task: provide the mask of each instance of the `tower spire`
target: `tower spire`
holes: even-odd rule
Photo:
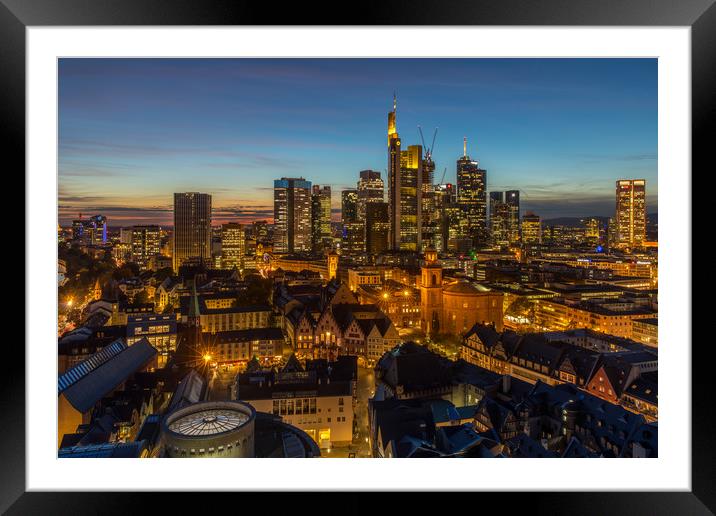
[[[467,144],[467,137],[464,137],[463,142],[463,157],[466,158],[467,156],[466,152]]]
[[[397,109],[397,97],[395,89],[394,91],[393,108],[393,112],[395,113]]]

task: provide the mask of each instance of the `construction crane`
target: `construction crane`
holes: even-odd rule
[[[445,167],[439,184],[444,184],[444,179],[447,171],[447,167]]]
[[[422,144],[423,148],[425,151],[425,160],[431,160],[432,158],[436,137],[438,130],[436,126],[430,148],[425,145],[424,136],[420,125],[418,125],[418,129]]]

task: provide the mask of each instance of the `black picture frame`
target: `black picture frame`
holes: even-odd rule
[[[473,0],[362,3],[352,6],[335,4],[181,0],[0,0],[0,122],[5,128],[4,157],[14,157],[15,170],[25,170],[25,31],[28,26],[197,25],[420,25],[687,26],[691,27],[692,119],[692,168],[713,168],[711,156],[716,130],[716,7],[713,0],[505,0],[488,2]],[[684,453],[691,453],[692,492],[549,493],[484,493],[468,501],[472,510],[486,510],[491,500],[511,509],[553,514],[712,514],[716,509],[716,433],[713,429],[713,401],[709,399],[709,343],[692,347],[692,448],[684,447]],[[0,414],[4,436],[0,443],[0,510],[12,514],[126,514],[147,509],[149,494],[128,496],[124,493],[25,493],[25,360],[23,351],[15,349],[6,354],[5,373],[1,377],[3,402]],[[353,513],[380,510],[380,503],[354,492],[339,503],[346,511]],[[295,504],[296,495],[264,497],[272,511]],[[172,504],[187,504],[190,494],[168,493],[160,501],[167,511]],[[425,493],[411,495],[412,500],[422,503]],[[684,333],[683,347],[691,345],[691,335]],[[6,334],[8,345],[17,341]],[[663,437],[682,440],[684,435]],[[211,506],[217,501],[213,494]]]

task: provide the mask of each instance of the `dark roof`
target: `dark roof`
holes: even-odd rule
[[[207,383],[205,379],[196,370],[191,369],[179,383],[173,395],[169,406],[168,411],[201,401],[205,398]]]
[[[492,325],[477,323],[463,336],[466,339],[474,335],[486,346],[489,348],[495,345],[500,339],[500,335]]]
[[[654,405],[658,405],[658,385],[657,381],[651,379],[646,375],[642,375],[642,377],[635,379],[631,384],[624,392],[624,394],[644,401]]]
[[[74,366],[68,370],[58,378],[58,392],[61,393],[65,390],[108,361],[128,348],[123,340],[118,339],[94,354],[89,357],[89,358]]]
[[[61,448],[58,452],[58,458],[138,458],[146,448],[146,441],[133,441],[124,443],[120,442],[106,443],[84,446],[76,446]]]
[[[435,427],[429,402],[417,399],[411,400],[388,399],[383,401],[369,400],[369,409],[374,415],[373,419],[377,434],[379,429],[382,440],[381,447],[386,448],[390,441],[400,441],[403,437],[408,436],[429,442],[434,442]]]
[[[158,414],[151,414],[146,417],[144,422],[137,436],[136,441],[146,441],[150,446],[154,446],[158,442],[161,431],[161,416]]]
[[[629,440],[629,445],[633,447],[637,443],[647,450],[648,454],[647,457],[658,457],[658,422],[653,422],[651,423],[643,424],[634,432]]]
[[[157,351],[145,337],[133,345],[120,350],[108,351],[99,365],[94,359],[96,355],[104,354],[106,348],[92,357],[72,368],[58,379],[58,394],[64,395],[71,405],[80,412],[84,413],[91,409],[100,399],[111,392],[131,375],[144,367],[157,355]]]
[[[511,457],[528,458],[549,458],[556,457],[555,453],[546,449],[540,442],[535,440],[525,433],[522,433],[504,442],[511,451]]]

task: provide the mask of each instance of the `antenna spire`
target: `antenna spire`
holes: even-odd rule
[[[466,152],[467,144],[467,137],[464,137],[463,142],[463,157],[466,158],[467,156]]]
[[[393,107],[393,111],[396,112],[397,108],[397,97],[395,89],[394,92]]]

